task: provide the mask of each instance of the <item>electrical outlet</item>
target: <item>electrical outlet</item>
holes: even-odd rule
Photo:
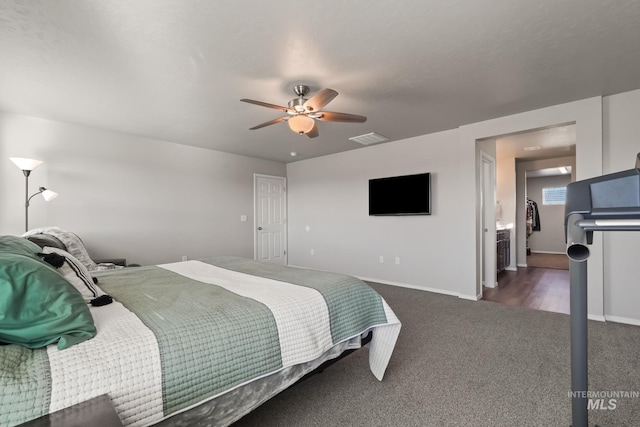
[[[383,256],[379,256],[379,263],[384,263],[384,258]]]
[[[310,255],[314,255],[315,253],[314,249],[310,249]]]
[[[188,259],[187,255],[183,255],[182,257],[182,261],[187,261]]]
[[[400,265],[400,259],[399,257],[395,257],[395,265]]]

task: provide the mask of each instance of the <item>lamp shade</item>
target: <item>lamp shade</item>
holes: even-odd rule
[[[51,190],[45,189],[42,193],[43,198],[48,202],[48,201],[55,199],[58,195],[59,194]]]
[[[31,171],[33,170],[41,164],[43,163],[42,161],[38,160],[25,158],[15,157],[10,157],[10,161],[11,159],[21,170],[26,171]]]
[[[316,122],[311,118],[304,115],[297,115],[288,119],[288,123],[291,130],[295,132],[300,134],[304,134],[310,132],[313,128]]]

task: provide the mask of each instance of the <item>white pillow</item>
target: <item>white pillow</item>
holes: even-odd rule
[[[57,271],[68,281],[78,289],[87,303],[89,303],[94,299],[105,294],[93,281],[93,279],[85,265],[68,252],[54,247],[43,247],[42,252],[46,254],[55,253],[65,257],[65,262]]]

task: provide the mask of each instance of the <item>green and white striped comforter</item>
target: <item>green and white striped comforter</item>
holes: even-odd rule
[[[98,332],[95,338],[61,351],[52,345],[45,349],[31,350],[13,345],[0,347],[0,426],[10,426],[106,393],[110,396],[123,423],[135,426],[150,425],[222,394],[232,389],[290,366],[314,360],[334,345],[358,335],[371,328],[375,329],[370,348],[370,367],[375,376],[381,381],[400,330],[400,323],[385,301],[372,289],[356,278],[332,273],[278,266],[240,258],[219,257],[198,261],[191,261],[107,272],[100,275],[100,287],[115,298],[114,304],[91,308]]]

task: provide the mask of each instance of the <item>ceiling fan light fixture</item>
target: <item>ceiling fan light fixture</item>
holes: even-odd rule
[[[310,118],[305,115],[297,115],[292,117],[287,121],[291,130],[299,134],[305,134],[309,132],[313,129],[315,125],[315,121],[311,118]]]
[[[338,92],[332,89],[327,88],[323,89],[309,99],[304,98],[309,91],[309,87],[305,85],[295,85],[294,91],[298,98],[291,99],[285,107],[260,101],[244,98],[239,101],[286,112],[286,116],[271,120],[248,129],[254,130],[285,121],[287,121],[291,130],[299,134],[303,134],[310,138],[314,138],[319,136],[318,129],[314,120],[319,120],[333,122],[363,123],[368,119],[364,116],[337,112],[323,111],[323,108],[337,96]]]
[[[301,113],[305,112],[304,102],[308,101],[304,98],[296,98],[291,100],[288,103],[288,107],[296,112]]]

